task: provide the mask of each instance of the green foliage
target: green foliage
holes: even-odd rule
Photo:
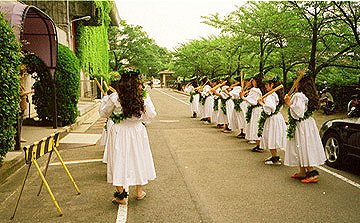
[[[108,39],[107,32],[108,26],[110,22],[109,14],[110,10],[110,6],[108,1],[94,1],[96,8],[98,16],[96,18],[100,20],[96,22],[96,26],[85,26],[86,22],[80,21],[76,29],[76,49],[77,55],[80,60],[80,65],[87,75],[98,78],[102,77],[108,79],[109,62],[108,47]]]
[[[268,73],[281,75],[285,84],[297,69],[309,69],[314,77],[321,79],[331,79],[339,84],[351,84],[356,78],[356,70],[360,69],[359,59],[360,47],[359,33],[356,28],[360,21],[359,2],[337,2],[303,1],[263,2],[249,1],[229,14],[222,17],[218,14],[203,16],[204,23],[221,30],[221,35],[214,37],[202,38],[198,40],[193,40],[183,44],[175,50],[172,66],[178,75],[187,78],[195,73],[201,76],[215,77],[215,76],[239,74],[242,70],[246,76],[253,76],[256,72],[266,76]]]
[[[63,45],[59,44],[58,47],[58,62],[57,69],[55,73],[56,79],[57,101],[57,107],[58,121],[63,125],[74,124],[78,115],[78,108],[77,106],[79,98],[80,90],[80,75],[79,77],[80,70],[79,61],[73,52]]]
[[[55,73],[56,81],[57,112],[58,120],[58,125],[62,126],[74,123],[78,115],[78,110],[77,105],[79,97],[79,91],[80,79],[79,75],[80,71],[79,65],[79,61],[72,51],[59,43],[57,56],[58,54],[57,68]],[[45,64],[38,58],[34,55],[30,54],[25,57],[24,63],[27,64],[29,72],[36,81],[34,84],[35,93],[32,97],[39,119],[45,123],[51,124],[53,121],[54,95],[53,96],[54,88],[53,80]]]
[[[119,71],[124,65],[129,64],[137,67],[144,73],[149,74],[149,76],[157,76],[158,72],[164,69],[167,69],[167,65],[170,60],[170,55],[166,48],[162,48],[157,45],[154,40],[148,37],[147,33],[143,31],[141,26],[130,25],[124,20],[120,20],[120,27],[110,27],[108,31],[110,51],[110,66],[112,70]]]
[[[21,63],[22,56],[20,43],[18,43],[13,30],[10,26],[9,22],[5,20],[4,15],[0,12],[0,83],[1,81],[0,95],[0,164],[8,151],[10,151],[13,147],[14,142],[13,138],[15,133],[15,128],[14,126],[16,122],[19,110],[20,89],[19,76],[19,66]]]

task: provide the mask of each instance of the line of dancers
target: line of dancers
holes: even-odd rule
[[[250,151],[263,153],[267,149],[272,155],[263,162],[270,165],[281,165],[282,161],[278,153],[280,149],[285,151],[284,164],[288,166],[299,166],[299,171],[291,175],[292,178],[298,179],[303,183],[317,183],[319,179],[319,172],[313,167],[323,164],[326,158],[315,120],[312,116],[313,112],[319,108],[319,99],[313,78],[302,70],[298,70],[298,76],[289,92],[285,95],[283,87],[276,76],[263,78],[259,74],[249,78],[237,77],[232,83],[230,79],[225,80],[204,78],[199,82],[194,78],[184,87],[184,91],[190,94],[190,110],[193,118],[199,117],[206,124],[214,124],[225,133],[239,131],[238,137],[256,145]],[[280,111],[286,106],[288,110],[288,125]]]

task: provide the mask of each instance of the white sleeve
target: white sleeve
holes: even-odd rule
[[[154,106],[152,102],[150,97],[149,96],[144,99],[144,103],[145,111],[142,115],[140,119],[140,120],[145,122],[149,122],[153,119],[154,119],[157,114]]]
[[[112,93],[107,99],[105,103],[105,101],[101,103],[100,108],[99,106],[99,111],[100,117],[107,118],[111,115],[115,108],[115,102],[117,101],[118,97],[117,93]]]
[[[291,100],[290,113],[293,118],[299,120],[297,119],[303,118],[305,113],[307,109],[306,107],[307,101],[308,100],[304,94],[304,98],[300,93],[296,93],[292,98]]]
[[[263,108],[264,112],[269,115],[275,112],[276,110],[276,106],[278,105],[279,101],[277,95],[273,95],[277,93],[274,93],[270,95],[264,99],[264,103]]]
[[[252,89],[251,89],[248,96],[247,95],[246,100],[250,105],[254,105],[253,106],[258,104],[257,100],[258,102],[258,100],[261,96],[256,90]]]

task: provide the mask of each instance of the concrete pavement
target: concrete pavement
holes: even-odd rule
[[[146,222],[267,222],[356,222],[360,217],[358,210],[360,189],[336,177],[320,170],[320,180],[319,184],[305,185],[288,177],[298,169],[284,166],[266,166],[262,160],[269,155],[249,152],[252,146],[235,137],[236,133],[224,134],[212,125],[205,125],[197,119],[191,119],[186,96],[175,93],[167,89],[153,89],[150,93],[158,113],[156,119],[147,128],[158,178],[144,187],[148,195],[143,201],[136,201],[134,194],[134,189],[130,187],[130,196],[127,208],[127,223]],[[64,217],[57,217],[55,209],[46,191],[42,192],[40,196],[36,196],[40,180],[34,170],[31,171],[14,221],[7,220],[11,213],[25,169],[21,169],[0,186],[0,222],[115,222],[119,208],[110,202],[114,188],[106,182],[106,165],[100,162],[104,151],[99,145],[82,147],[75,144],[63,143],[60,153],[65,161],[72,161],[68,166],[81,191],[81,196],[76,194],[65,173],[54,157],[47,178],[64,213]],[[100,119],[82,133],[91,137],[100,134],[104,123],[104,119]],[[360,183],[359,175],[331,169],[335,172],[354,182]]]

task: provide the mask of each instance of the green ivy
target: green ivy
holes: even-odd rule
[[[91,23],[87,26],[88,23],[84,22],[79,22],[76,31],[76,49],[77,55],[80,60],[80,67],[84,70],[86,74],[99,79],[102,77],[106,80],[110,78],[108,73],[109,67],[108,40],[108,36],[107,32],[110,21],[109,12],[110,14],[110,6],[108,1],[94,1],[96,16],[97,21],[95,25]]]
[[[71,51],[65,46],[58,44],[58,50],[57,57],[58,55],[57,68],[55,73],[56,81],[57,111],[58,125],[63,126],[74,123],[78,115],[78,110],[77,105],[79,97],[79,91],[80,79],[79,75],[80,71],[79,65],[79,61],[73,52]],[[37,57],[34,55],[30,54],[25,57],[24,63],[28,66],[29,73],[33,73],[32,77],[35,79],[34,87],[35,93],[32,97],[39,119],[45,124],[51,125],[53,121],[53,110],[54,106],[53,91],[53,80],[45,64]]]
[[[20,78],[19,68],[23,56],[21,52],[21,45],[16,38],[13,30],[8,21],[5,20],[4,15],[0,12],[0,83],[1,81],[0,93],[0,165],[7,152],[13,149],[14,142],[13,138],[16,131],[15,126],[19,109],[20,89],[19,76]]]

